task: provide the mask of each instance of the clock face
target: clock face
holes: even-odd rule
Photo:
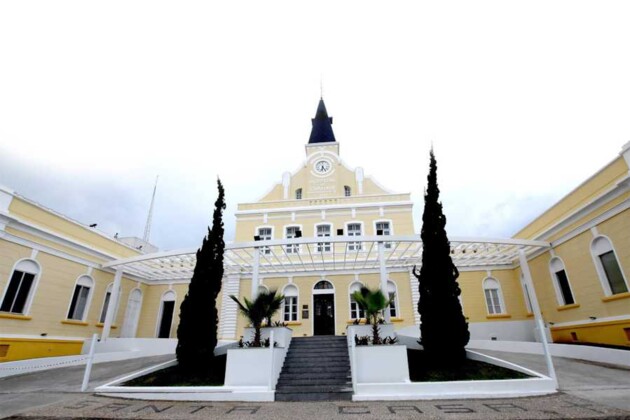
[[[331,168],[331,165],[329,161],[325,160],[320,160],[315,163],[314,168],[316,173],[321,174],[325,174],[329,172]]]

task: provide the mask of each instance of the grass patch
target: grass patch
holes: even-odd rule
[[[216,362],[216,367],[215,371],[208,375],[200,372],[191,375],[180,371],[178,366],[173,366],[153,372],[148,374],[131,380],[122,384],[124,386],[220,386],[224,385],[224,381],[227,356],[225,355],[215,356]]]
[[[408,349],[407,353],[409,366],[410,380],[414,382],[460,381],[473,380],[521,379],[532,377],[523,373],[483,362],[474,360],[467,359],[461,366],[453,367],[438,367],[427,360],[424,351]]]

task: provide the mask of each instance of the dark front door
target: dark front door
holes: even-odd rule
[[[170,333],[175,301],[162,301],[162,316],[159,329],[158,338],[170,338]]]
[[[314,295],[314,335],[335,335],[334,312],[334,294],[321,294],[319,295]]]

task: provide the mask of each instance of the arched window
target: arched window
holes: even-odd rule
[[[99,319],[99,323],[105,323],[105,321],[109,305],[111,298],[113,286],[113,283],[110,283],[107,287],[100,316]]]
[[[314,287],[315,290],[319,290],[334,289],[333,285],[328,281],[326,280],[322,280],[318,282]]]
[[[41,270],[39,264],[33,260],[26,259],[18,262],[14,268],[8,283],[5,289],[3,298],[0,307],[0,311],[14,313],[23,314],[27,313],[34,294],[35,286]]]
[[[299,200],[300,199],[302,199],[302,188],[299,188],[295,190],[295,198]]]
[[[88,311],[90,298],[94,283],[93,279],[89,276],[83,275],[77,279],[71,300],[71,301],[67,316],[68,319],[83,321],[85,318]]]
[[[351,195],[351,187],[346,185],[345,187],[344,185],[344,196],[346,197],[350,197]]]
[[[259,285],[258,288],[258,294],[265,293],[269,293],[269,288],[267,286],[263,285]]]
[[[559,305],[569,305],[575,303],[575,302],[566,271],[563,261],[558,257],[553,257],[550,261],[549,268]]]
[[[284,287],[282,294],[285,295],[283,307],[283,319],[285,322],[296,321],[298,320],[298,288],[294,285],[288,285]]]
[[[617,258],[611,242],[609,239],[603,236],[599,236],[594,238],[591,244],[591,252],[596,268],[599,277],[606,295],[613,295],[628,292],[628,285]]]
[[[167,290],[162,296],[161,300],[160,311],[158,319],[158,325],[157,338],[170,338],[171,327],[174,311],[176,296],[175,292],[171,290]]]
[[[364,311],[358,304],[352,296],[356,292],[360,291],[361,287],[363,287],[363,284],[359,282],[355,282],[350,285],[349,291],[350,299],[350,319],[358,319],[365,318],[365,314]]]
[[[504,313],[504,309],[503,300],[501,289],[499,282],[496,279],[488,277],[483,282],[483,287],[487,306],[488,314],[500,314]]]
[[[393,300],[390,304],[389,309],[390,313],[390,317],[396,317],[398,316],[397,309],[397,288],[394,282],[390,280],[390,281],[387,282],[387,290],[389,298]]]
[[[120,336],[123,337],[135,337],[136,335],[138,323],[142,305],[142,291],[137,288],[132,290],[129,296],[122,329]]]

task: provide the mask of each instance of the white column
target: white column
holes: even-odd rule
[[[109,336],[112,324],[115,318],[115,310],[117,306],[118,301],[120,292],[121,281],[123,274],[122,269],[117,269],[115,275],[110,298],[109,301],[101,339],[106,340]]]
[[[260,254],[261,251],[259,246],[254,248],[254,253],[253,270],[252,274],[251,295],[251,299],[253,300],[257,297],[258,293],[259,283],[259,276]]]
[[[384,242],[380,241],[378,243],[379,264],[380,270],[380,288],[383,294],[388,298],[389,296],[387,288],[387,274],[385,262],[385,256],[384,254],[385,246]],[[391,320],[391,315],[389,309],[384,309],[384,315],[385,321],[389,323]]]
[[[530,271],[525,253],[523,249],[519,249],[519,260],[525,283],[527,290],[529,293],[530,301],[538,330],[540,335],[540,339],[543,346],[544,354],[547,366],[548,374],[555,382],[557,388],[558,384],[556,375],[548,345],[542,314],[540,309],[536,292],[533,283]]]

